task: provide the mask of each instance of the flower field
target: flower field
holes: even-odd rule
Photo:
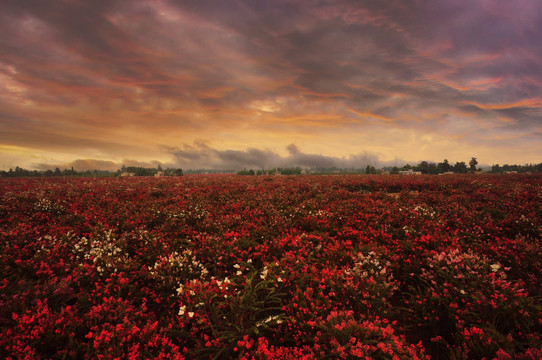
[[[542,358],[542,175],[394,176],[351,176],[303,176],[295,177],[187,176],[176,178],[127,178],[52,180],[0,180],[0,357],[7,358],[250,359],[510,359],[537,360]]]

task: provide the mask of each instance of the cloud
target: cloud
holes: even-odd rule
[[[237,150],[219,150],[211,147],[205,142],[200,140],[194,142],[194,145],[184,145],[179,148],[168,148],[169,153],[176,159],[175,163],[184,168],[205,168],[229,170],[235,170],[245,168],[264,168],[275,167],[277,162],[281,157],[269,150],[262,150],[254,148],[249,148],[243,151]]]
[[[245,150],[220,150],[212,147],[207,143],[200,140],[191,145],[186,144],[179,148],[171,147],[166,149],[173,157],[175,166],[186,168],[204,168],[228,170],[252,169],[269,169],[278,167],[287,168],[297,167],[308,168],[363,168],[369,165],[378,166],[387,165],[388,163],[380,160],[377,155],[365,153],[343,157],[336,157],[317,154],[306,153],[302,151],[294,144],[289,144],[286,149],[289,155],[281,155],[273,151],[265,149],[249,148]]]
[[[121,166],[120,164],[113,161],[92,159],[79,159],[72,162],[66,163],[55,164],[39,163],[34,165],[34,168],[41,170],[52,170],[58,167],[60,170],[66,169],[70,169],[73,167],[76,171],[99,170],[105,170],[114,171],[118,170]]]
[[[156,160],[150,161],[141,161],[130,159],[125,159],[120,162],[96,159],[78,159],[70,162],[58,163],[38,163],[33,165],[32,167],[39,170],[46,170],[58,168],[61,169],[71,169],[72,167],[77,171],[102,170],[117,171],[123,166],[130,166],[150,168],[156,168],[157,166],[162,164],[162,162]]]
[[[360,133],[386,134],[389,129],[458,139],[474,132],[495,140],[483,144],[501,152],[510,143],[497,140],[508,135],[539,133],[542,108],[542,44],[538,39],[542,30],[542,3],[537,0],[377,1],[335,0],[224,1],[220,0],[180,1],[60,0],[55,2],[6,0],[0,6],[0,145],[22,146],[37,152],[53,150],[83,158],[95,156],[117,159],[136,157],[161,144],[170,146],[200,138],[211,139],[217,148],[200,143],[175,147],[176,159],[212,167],[272,167],[286,160],[305,166],[354,162],[351,149],[358,145],[353,135],[342,154],[329,158],[318,153],[336,153],[338,138]],[[305,150],[281,156],[265,147],[284,147],[302,137]],[[363,145],[371,153],[391,152],[386,136],[374,136],[372,143]],[[526,135],[516,141],[534,141]],[[388,159],[398,154],[385,153]]]
[[[159,166],[157,165],[162,165],[162,162],[158,161],[159,160],[146,161],[142,161],[131,159],[126,159],[122,160],[122,165],[127,166],[131,166],[149,168],[155,168]]]

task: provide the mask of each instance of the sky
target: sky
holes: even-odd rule
[[[542,2],[538,0],[368,0],[266,0],[163,0],[141,1],[99,0],[3,0],[0,4],[0,167],[4,170],[18,166],[29,169],[67,168],[116,170],[122,165],[222,169],[289,167],[356,167],[413,164],[423,161],[468,161],[475,156],[480,165],[542,163]]]

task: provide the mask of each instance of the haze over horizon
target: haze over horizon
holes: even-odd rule
[[[48,2],[33,0],[4,0],[0,4],[0,165],[3,170],[17,166],[34,169],[75,166],[76,170],[117,169],[121,165],[224,169],[287,167],[363,167],[367,165],[395,165],[447,159],[452,163],[477,157],[479,164],[542,163],[542,2],[535,0],[483,0],[329,1],[287,0],[281,1],[217,0],[181,1],[63,0]]]

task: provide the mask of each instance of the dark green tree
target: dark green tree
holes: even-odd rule
[[[453,168],[453,171],[459,173],[467,173],[468,169],[466,163],[464,162],[456,162],[456,163]]]
[[[366,170],[366,174],[377,174],[377,171],[375,167],[370,165],[367,165]]]
[[[472,157],[469,163],[470,171],[472,172],[476,172],[477,170],[478,161],[477,160],[475,157]]]
[[[421,172],[423,174],[427,174],[428,172],[428,165],[429,165],[427,161],[421,161],[416,168],[416,170]]]
[[[447,159],[444,159],[444,161],[440,163],[438,163],[438,171],[442,173],[446,172],[451,171],[452,167]]]

